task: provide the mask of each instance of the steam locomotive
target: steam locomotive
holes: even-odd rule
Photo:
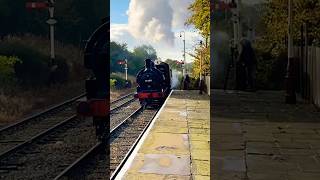
[[[138,73],[136,77],[136,81],[138,85],[137,87],[137,91],[135,95],[135,97],[139,99],[141,105],[153,105],[151,106],[158,105],[156,106],[161,105],[169,94],[171,90],[171,82],[172,72],[168,64],[164,62],[162,62],[156,65],[155,64],[151,59],[146,59],[145,62],[145,67],[141,70]]]
[[[108,94],[109,89],[106,78],[110,72],[108,72],[109,62],[108,49],[109,37],[106,32],[108,32],[110,25],[109,19],[105,18],[103,22],[93,33],[90,37],[86,44],[84,54],[84,65],[87,69],[91,70],[93,75],[88,78],[85,83],[86,95],[86,99],[80,101],[77,107],[77,114],[87,117],[92,117],[96,130],[96,134],[99,139],[105,139],[107,136],[109,128],[108,128],[109,119],[109,92]]]

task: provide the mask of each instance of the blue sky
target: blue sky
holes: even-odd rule
[[[156,50],[159,57],[163,60],[168,58],[178,60],[183,59],[182,55],[183,49],[183,39],[179,37],[180,31],[186,31],[186,50],[189,52],[193,51],[194,46],[201,38],[198,33],[197,34],[193,28],[184,26],[184,22],[189,15],[187,8],[193,0],[111,0],[111,11],[110,15],[111,21],[111,40],[120,43],[127,43],[129,51],[134,49],[132,48],[145,44],[152,45]],[[188,55],[186,56],[187,62],[191,62],[192,58]],[[129,13],[127,16],[127,10]]]
[[[126,12],[128,9],[130,0],[111,0],[111,7],[110,5],[111,10],[110,14],[111,18],[111,23],[115,23],[119,24],[128,23],[128,18],[126,14]]]

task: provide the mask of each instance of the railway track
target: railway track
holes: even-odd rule
[[[73,145],[77,146],[74,142],[70,142],[64,137],[73,137],[71,133],[77,133],[78,135],[75,139],[80,139],[78,136],[84,136],[82,140],[87,139],[95,139],[93,134],[95,129],[92,129],[92,122],[80,119],[74,115],[76,102],[79,99],[85,96],[85,94],[83,94],[46,110],[7,127],[0,129],[0,179],[5,176],[6,177],[15,177],[20,175],[17,172],[21,171],[21,177],[30,177],[30,172],[34,172],[34,169],[28,169],[31,165],[39,166],[35,160],[35,155],[40,157],[38,164],[41,164],[41,159],[46,161],[53,152],[54,156],[51,158],[65,157],[78,157],[84,153],[87,149],[91,148],[94,144],[88,144],[88,146],[83,148],[75,147],[68,149],[68,147]],[[118,105],[114,105],[114,108],[119,108],[124,105],[126,100],[130,95],[120,98],[116,101]],[[65,161],[60,163],[59,167],[52,166],[50,169],[55,169],[60,173],[69,163]],[[59,152],[73,152],[67,156],[62,156],[67,154],[65,153],[61,153],[62,157],[55,153],[58,147],[62,148]],[[39,156],[43,152],[51,152],[45,156]],[[10,174],[11,170],[15,170],[14,174]],[[42,177],[40,172],[40,175],[35,174],[36,177]],[[30,163],[26,163],[31,159],[34,160]],[[80,151],[78,152],[74,152],[74,148]],[[70,163],[75,160],[71,158]],[[84,143],[78,142],[79,144],[84,145]],[[60,161],[56,161],[52,164],[55,164]],[[63,143],[61,142],[69,142],[69,144]],[[62,134],[66,134],[63,136],[59,136]],[[85,141],[88,142],[95,142],[93,141]],[[46,174],[50,174],[47,171]]]
[[[0,129],[0,160],[7,156],[9,154],[35,140],[50,132],[56,128],[58,128],[65,123],[71,119],[75,118],[74,111],[75,113],[75,107],[77,104],[77,100],[85,96],[85,94],[81,94],[81,95],[45,110],[34,115],[26,118],[18,122],[8,126]]]
[[[123,107],[128,104],[136,100],[133,96],[133,93],[129,93],[131,94],[128,94],[124,96],[123,96],[116,100],[112,102],[111,101],[110,109],[110,113],[112,113],[122,107]]]
[[[110,136],[109,140],[110,146],[110,158],[108,152],[104,149],[106,145],[100,142],[98,143],[68,167],[60,174],[55,178],[56,180],[61,179],[83,179],[84,177],[87,179],[107,179],[111,174],[113,179],[124,164],[127,159],[139,141],[145,131],[158,111],[157,109],[148,110],[143,107],[139,107],[128,116],[115,126],[110,128]],[[106,163],[110,161],[110,169],[108,163]]]

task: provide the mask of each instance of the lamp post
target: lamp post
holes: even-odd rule
[[[125,61],[125,69],[124,67],[125,71],[125,79],[127,83],[128,77],[128,73],[127,75],[128,69],[128,62],[126,58]]]
[[[202,72],[202,49],[200,49],[200,68],[199,77],[200,81],[199,82],[199,94],[203,94],[203,87]],[[200,48],[202,45],[202,41],[200,41]]]
[[[184,56],[183,65],[183,77],[184,77],[187,71],[186,70],[186,62],[185,47],[185,31],[181,31],[180,33],[180,37],[182,37],[181,33],[183,32],[184,37],[183,38],[184,51],[183,58]]]
[[[55,1],[53,0],[49,0],[51,1],[48,1],[49,6],[48,11],[49,9],[49,14],[50,18],[46,21],[50,26],[50,56],[52,63],[53,66],[55,57],[54,40],[54,23],[55,25],[57,21],[54,18],[54,5]]]
[[[286,81],[286,95],[285,100],[287,104],[294,104],[296,103],[295,84],[294,64],[293,47],[292,26],[292,12],[293,4],[292,0],[289,0],[288,5],[288,61],[287,66],[285,79]]]
[[[45,2],[26,2],[26,8],[29,9],[48,9],[49,13],[49,18],[46,22],[50,27],[50,57],[52,65],[54,64],[55,55],[54,42],[54,26],[57,22],[58,21],[54,19],[54,6],[55,0],[48,0]]]

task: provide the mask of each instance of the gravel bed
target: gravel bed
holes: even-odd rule
[[[77,118],[58,130],[42,138],[36,142],[29,145],[25,148],[18,151],[2,161],[0,165],[0,179],[52,179],[89,149],[97,143],[95,135],[95,130],[91,119],[83,119]]]
[[[13,147],[48,129],[61,122],[67,118],[70,117],[75,114],[75,108],[78,103],[77,102],[73,102],[73,103],[68,104],[51,111],[40,116],[32,119],[28,122],[17,126],[18,127],[11,128],[7,130],[0,132],[0,154]]]
[[[146,109],[134,118],[128,120],[127,123],[117,130],[111,135],[110,142],[110,153],[103,154],[99,154],[86,163],[86,165],[77,170],[77,175],[73,174],[72,173],[72,177],[65,178],[67,179],[109,179],[109,177],[125,156],[133,144],[142,132],[146,125],[150,122],[157,111],[157,109],[153,110]],[[109,154],[111,155],[111,159],[109,161]],[[111,167],[108,166],[111,165]]]
[[[111,175],[113,172],[120,163],[124,157],[141,133],[147,124],[151,121],[157,110],[155,110],[145,109],[144,111],[134,118],[130,119],[127,124],[121,127],[121,129],[117,130],[117,132],[111,135],[110,142],[110,171]]]
[[[133,95],[131,95],[123,99],[113,103],[111,103],[110,108],[110,110],[115,108],[128,101],[132,100],[134,98]]]
[[[114,111],[110,114],[110,129],[112,129],[122,122],[122,121],[136,110],[140,107],[141,107],[140,102],[138,100],[134,100],[136,101],[131,102],[128,104]]]

